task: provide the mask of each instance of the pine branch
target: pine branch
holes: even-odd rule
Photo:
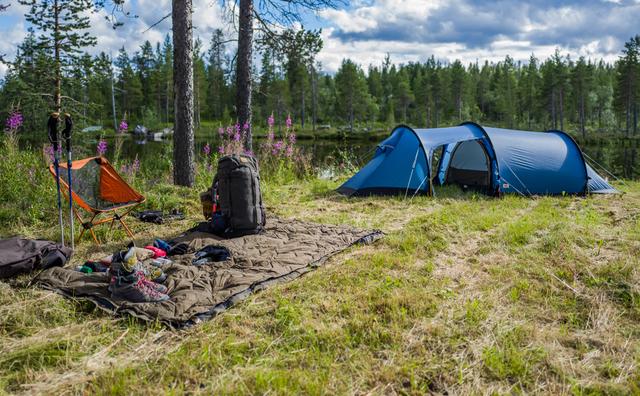
[[[170,13],[166,15],[159,20],[154,23],[145,30],[142,32],[145,33],[149,31],[160,24],[161,23],[172,16],[172,13]]]
[[[0,12],[4,12],[5,11],[9,8],[11,4],[0,4]]]

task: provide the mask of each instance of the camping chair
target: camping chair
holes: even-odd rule
[[[127,215],[136,207],[144,202],[145,198],[128,185],[104,157],[92,157],[72,162],[72,191],[73,201],[91,217],[85,222],[74,205],[75,216],[82,222],[83,229],[78,238],[80,240],[86,231],[90,232],[97,245],[101,244],[93,230],[94,226],[110,222],[110,231],[116,221],[120,223],[129,237],[133,238],[132,232],[123,219]],[[61,162],[60,180],[64,194],[68,195],[67,164]],[[55,169],[53,164],[48,167],[55,179]]]

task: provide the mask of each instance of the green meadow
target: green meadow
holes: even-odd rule
[[[354,247],[330,259],[325,265],[297,280],[259,293],[210,321],[180,332],[127,317],[113,318],[88,303],[77,302],[30,285],[29,275],[0,284],[0,393],[160,394],[509,394],[530,393],[563,394],[636,394],[640,392],[640,224],[640,183],[631,181],[615,184],[625,194],[608,196],[518,197],[492,198],[451,188],[442,189],[436,197],[346,199],[333,191],[349,174],[349,170],[330,179],[296,175],[286,165],[263,174],[263,193],[269,215],[385,231],[385,237],[372,245]],[[37,150],[21,151],[4,140],[2,144],[0,217],[1,233],[57,240],[55,186]],[[211,181],[212,173],[199,163],[196,189],[177,188],[170,183],[170,159],[160,155],[155,163],[145,163],[129,181],[147,196],[148,208],[182,209],[187,219],[159,226],[130,220],[138,242],[176,235],[202,219],[198,195]],[[121,230],[99,232],[104,244],[97,248],[88,237],[79,242],[72,264],[111,253],[128,242]]]

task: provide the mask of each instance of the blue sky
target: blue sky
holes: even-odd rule
[[[339,8],[303,16],[306,27],[323,28],[324,48],[318,57],[325,71],[335,72],[343,58],[351,58],[365,67],[370,63],[379,64],[388,52],[393,62],[423,61],[432,55],[441,60],[485,61],[496,62],[509,55],[517,60],[527,60],[532,53],[541,58],[549,57],[558,47],[563,54],[613,61],[619,56],[623,43],[632,36],[640,33],[640,0],[543,0],[527,2],[514,0],[481,1],[477,0],[357,0]],[[123,27],[114,31],[104,19],[104,13],[91,15],[92,31],[98,38],[98,46],[89,52],[103,51],[115,53],[123,46],[132,54],[145,39],[154,43],[161,40],[170,30],[170,19],[148,31],[144,30],[170,11],[170,0],[133,0],[128,3],[129,8],[139,18],[126,20]],[[0,17],[0,53],[8,54],[9,59],[15,52],[15,47],[24,37],[27,28],[23,15],[26,9],[13,0],[3,0],[12,3],[8,11]],[[222,27],[231,37],[234,33],[224,22],[223,12],[217,0],[194,0],[194,32],[206,42],[215,28]],[[0,65],[0,75],[4,74],[4,68]]]

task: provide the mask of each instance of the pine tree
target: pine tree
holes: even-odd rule
[[[573,68],[571,75],[572,87],[574,100],[577,102],[576,104],[579,127],[583,139],[586,138],[587,107],[589,96],[591,92],[592,76],[593,70],[591,63],[587,63],[584,57],[580,57],[578,61]]]
[[[345,118],[349,124],[350,132],[353,133],[354,122],[357,116],[366,114],[370,99],[364,74],[360,67],[350,60],[343,60],[342,64],[335,77],[337,99],[336,103],[338,114]]]
[[[627,137],[632,129],[634,134],[636,134],[637,130],[640,81],[640,35],[637,35],[625,43],[623,52],[624,56],[620,57],[617,66],[617,78],[616,85],[617,91],[615,101],[617,109],[625,116],[625,129]]]
[[[173,70],[175,99],[174,122],[173,157],[174,184],[190,187],[195,183],[194,143],[194,123],[193,119],[194,107],[193,53],[192,20],[193,5],[191,0],[172,0],[172,18],[173,24],[172,28],[173,38]]]
[[[210,48],[208,52],[207,82],[208,86],[208,114],[210,118],[218,120],[222,119],[225,112],[225,98],[228,94],[225,79],[225,72],[227,61],[225,55],[224,35],[221,29],[216,29],[213,33],[210,43]]]
[[[25,16],[26,20],[34,26],[41,32],[36,41],[39,47],[53,53],[53,108],[60,113],[62,105],[61,101],[62,97],[61,91],[64,70],[73,65],[84,47],[96,45],[96,39],[86,29],[90,28],[89,19],[85,12],[93,9],[92,0],[19,0],[19,3],[29,7],[29,11]]]

